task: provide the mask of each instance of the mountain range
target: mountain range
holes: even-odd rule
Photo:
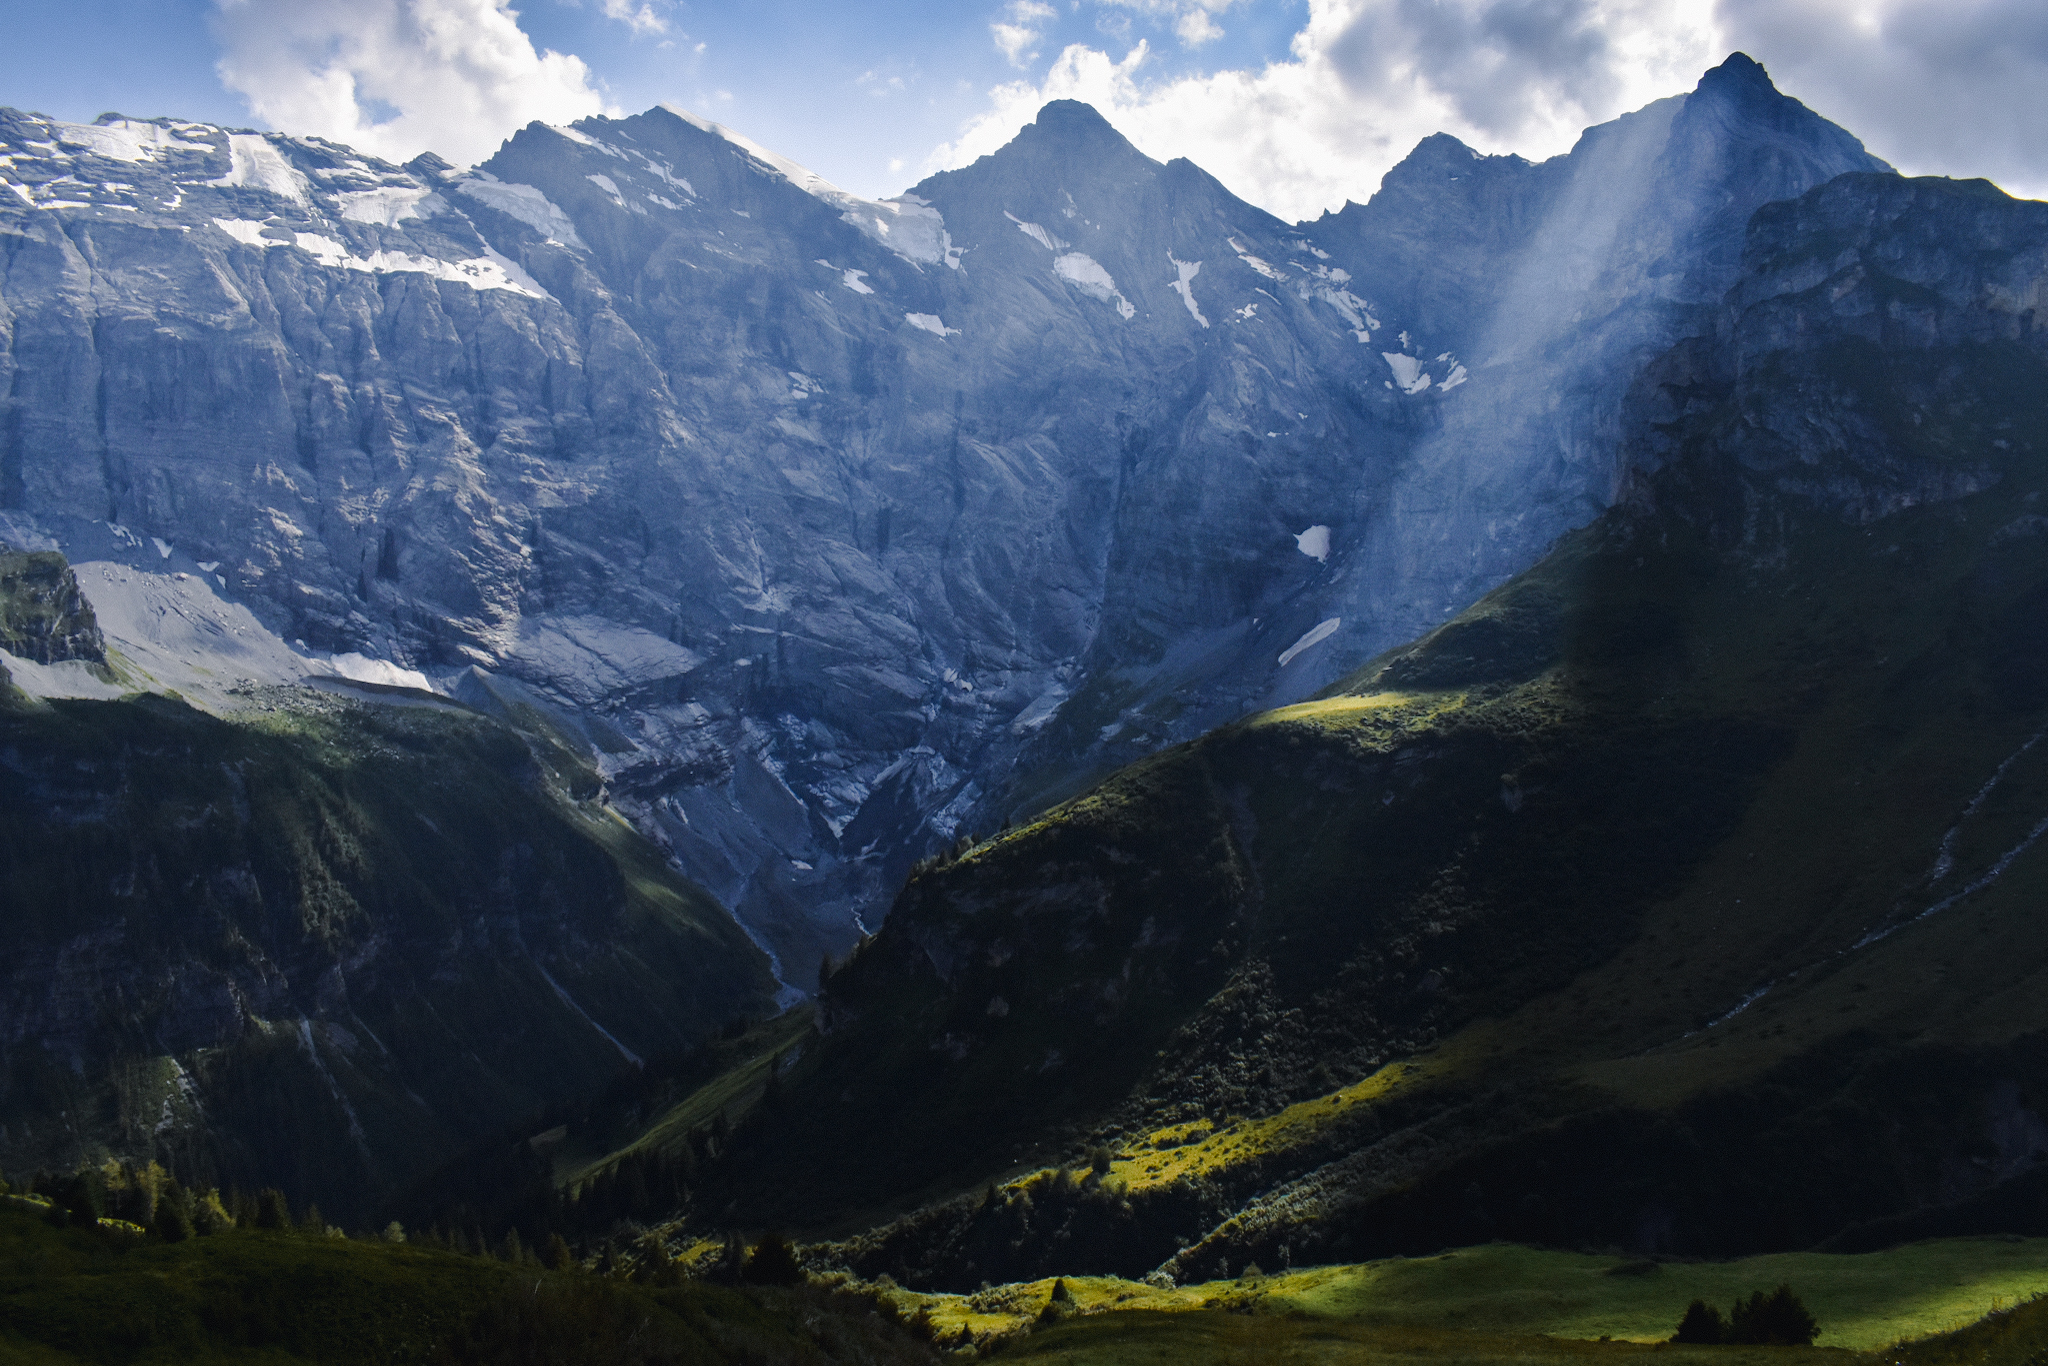
[[[212,1181],[278,1185],[333,1212],[560,1228],[598,1180],[643,1182],[624,1208],[677,1243],[736,1224],[801,1231],[831,1264],[929,1289],[1085,1271],[1178,1280],[1498,1239],[1722,1256],[2028,1223],[2044,1205],[2035,893],[2043,756],[2043,210],[1980,183],[1902,179],[1738,54],[1680,95],[1598,127],[1543,164],[1426,139],[1364,204],[1289,226],[1192,166],[1147,159],[1086,105],[1052,103],[1002,151],[883,202],[857,198],[733,132],[676,110],[523,129],[479,167],[381,162],[324,141],[108,115],[88,126],[1,111],[0,636],[10,683],[0,764],[16,947],[1,981],[0,1168],[156,1157]]]
[[[110,117],[91,127],[0,115],[9,195],[0,487],[19,544],[174,573],[255,614],[276,637],[442,679],[468,667],[511,678],[604,736],[593,746],[614,802],[738,915],[795,986],[878,922],[912,861],[1257,706],[1298,700],[1375,653],[1445,619],[1612,501],[1623,477],[1612,451],[1627,376],[1699,325],[1733,278],[1741,229],[1756,206],[1879,162],[1736,56],[1688,94],[1589,131],[1570,155],[1537,165],[1428,139],[1364,206],[1290,226],[1239,200],[1191,163],[1148,160],[1085,105],[1053,103],[1003,151],[882,203],[863,202],[733,133],[671,110],[522,131],[472,172],[424,158],[399,168],[314,140]]]

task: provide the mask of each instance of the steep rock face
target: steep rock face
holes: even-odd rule
[[[1703,78],[1698,89],[1589,130],[1570,155],[1534,166],[1516,157],[1481,157],[1443,135],[1424,142],[1366,206],[1351,205],[1316,224],[1318,233],[1371,297],[1385,300],[1460,358],[1472,386],[1464,403],[1446,404],[1357,538],[1359,557],[1341,614],[1368,630],[1366,654],[1427,629],[1528,562],[1530,553],[1608,505],[1627,473],[1620,460],[1623,397],[1643,364],[1682,339],[1707,330],[1723,293],[1736,282],[1745,226],[1760,205],[1792,198],[1843,173],[1888,171],[1851,136],[1775,90],[1761,67],[1739,52]]]
[[[22,552],[0,547],[0,650],[42,664],[76,660],[104,663],[104,641],[90,606],[63,556],[53,552]]]
[[[64,545],[123,537],[132,563],[208,573],[288,639],[392,659],[449,680],[468,667],[516,680],[538,704],[580,716],[616,798],[803,980],[820,951],[844,949],[922,851],[1070,788],[1085,775],[1268,702],[1298,697],[1497,581],[1612,496],[1616,470],[1600,442],[1625,373],[1723,273],[1721,247],[1761,199],[1874,163],[1738,59],[1686,96],[1592,131],[1573,156],[1535,168],[1429,141],[1368,208],[1296,229],[1242,203],[1191,164],[1148,161],[1083,105],[1053,104],[1004,151],[881,204],[860,200],[718,127],[671,111],[522,132],[473,173],[424,158],[399,169],[327,144],[160,121],[75,126],[5,115],[7,273],[0,283],[0,501]]]
[[[2048,882],[2048,631],[2048,335],[2036,324],[2048,275],[2048,205],[2014,201],[1984,183],[1842,176],[1753,218],[1738,280],[1695,337],[1651,364],[1624,408],[1629,498],[1454,620],[1306,703],[1253,717],[1128,767],[1088,794],[913,876],[882,931],[820,991],[819,1039],[705,1182],[715,1208],[735,1192],[768,1217],[818,1217],[966,1191],[844,1245],[862,1271],[935,1286],[1088,1271],[1209,1278],[1253,1260],[1350,1260],[1497,1239],[1714,1255],[1804,1247],[1878,1219],[1889,1229],[2038,1232],[2048,1056],[2039,898]],[[1024,1184],[1019,1166],[1076,1160],[1095,1143],[1114,1149],[1113,1185]],[[846,1120],[821,1141],[818,1114]]]

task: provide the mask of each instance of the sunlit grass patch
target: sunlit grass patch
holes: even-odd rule
[[[1216,1175],[1246,1162],[1281,1154],[1313,1139],[1334,1120],[1352,1112],[1352,1107],[1384,1097],[1423,1074],[1421,1066],[1396,1062],[1351,1085],[1259,1119],[1240,1119],[1217,1128],[1203,1121],[1165,1126],[1140,1138],[1112,1163],[1112,1174],[1137,1190]]]

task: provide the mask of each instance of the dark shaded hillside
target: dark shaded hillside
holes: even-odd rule
[[[201,1184],[277,1185],[348,1220],[366,1217],[375,1200],[483,1136],[599,1079],[689,1047],[733,1015],[773,1010],[767,965],[729,917],[598,801],[597,776],[565,749],[425,694],[373,702],[295,688],[251,690],[245,711],[225,720],[162,697],[0,705],[0,901],[8,948],[0,979],[0,1159],[10,1171],[154,1156]]]
[[[2048,824],[2048,651],[2038,604],[2048,599],[2048,347],[2036,325],[2048,211],[1978,184],[1850,176],[1756,216],[1739,285],[1713,332],[1666,355],[1636,389],[1628,454],[1641,472],[1626,503],[1432,636],[1376,661],[1316,701],[1259,716],[1125,770],[1091,794],[914,875],[884,930],[824,986],[819,1035],[734,1140],[698,1206],[738,1199],[741,1218],[843,1227],[1101,1142],[1111,1150],[1101,1177],[962,1196],[849,1243],[857,1265],[939,1285],[1086,1269],[1209,1274],[1240,1259],[1347,1258],[1501,1237],[1720,1254],[1806,1244],[1868,1219],[1946,1206],[2027,1170],[2048,1148],[2040,980],[2048,934],[2032,913],[2048,872],[2034,841]]]
[[[819,1289],[734,1288],[696,1284],[634,1285],[584,1272],[454,1253],[430,1244],[344,1240],[307,1232],[235,1229],[171,1244],[97,1228],[52,1228],[27,1202],[0,1195],[0,1359],[44,1366],[125,1366],[132,1362],[344,1363],[348,1366],[398,1366],[427,1362],[480,1366],[603,1363],[607,1366],[719,1366],[761,1363],[924,1363],[937,1355],[875,1302]]]

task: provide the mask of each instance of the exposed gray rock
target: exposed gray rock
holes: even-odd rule
[[[1756,204],[1877,163],[1737,57],[1686,95],[1590,131],[1570,156],[1536,166],[1428,139],[1367,206],[1292,227],[1240,201],[1192,163],[1147,160],[1085,105],[1053,103],[1003,151],[882,204],[853,197],[717,127],[671,111],[522,131],[473,173],[424,157],[401,169],[323,142],[161,121],[78,126],[1,113],[0,500],[68,548],[123,535],[153,568],[204,566],[286,640],[386,658],[449,680],[473,667],[580,721],[619,804],[734,908],[797,984],[879,912],[916,856],[1148,750],[1264,703],[1297,699],[1504,578],[1615,495],[1615,420],[1631,369],[1693,328],[1733,277],[1735,242]]]

